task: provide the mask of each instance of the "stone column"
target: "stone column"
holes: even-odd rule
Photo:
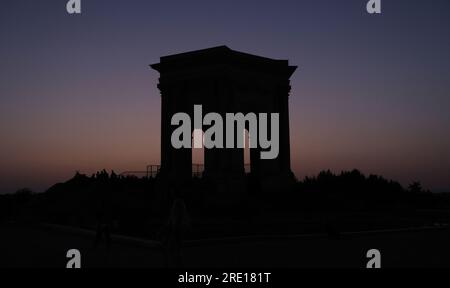
[[[167,85],[159,85],[161,92],[162,106],[161,111],[161,173],[166,177],[173,179],[190,179],[192,175],[192,154],[191,149],[186,148],[176,149],[172,146],[171,139],[172,132],[178,127],[171,125],[171,119],[174,114],[178,112],[183,112],[192,115],[192,107],[189,107],[189,103],[185,100],[183,87],[171,85],[171,88],[163,88]]]
[[[280,108],[280,144],[279,165],[280,172],[285,173],[291,173],[290,160],[290,133],[289,128],[290,130],[289,123],[289,104],[288,106],[290,86],[289,85],[285,88],[281,88],[280,95],[279,94]]]

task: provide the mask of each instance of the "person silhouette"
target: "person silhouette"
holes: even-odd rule
[[[104,238],[107,250],[109,251],[111,246],[111,228],[112,224],[111,197],[110,193],[104,190],[100,194],[101,199],[100,200],[100,204],[96,214],[97,226],[95,239],[94,244],[94,248],[97,248]]]
[[[191,221],[183,198],[176,196],[173,202],[168,219],[167,224],[166,231],[166,238],[164,242],[166,250],[166,260],[168,266],[177,267],[182,267],[182,249],[184,237],[186,233],[191,227]]]
[[[108,213],[103,210],[97,214],[97,226],[95,239],[94,244],[94,248],[97,248],[104,237],[105,243],[108,250],[110,250],[111,242],[110,230],[111,222]]]

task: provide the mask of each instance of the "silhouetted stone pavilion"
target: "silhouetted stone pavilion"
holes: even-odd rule
[[[203,108],[203,115],[209,112],[220,113],[225,120],[225,113],[279,113],[280,120],[279,139],[279,153],[277,159],[265,160],[260,159],[260,148],[250,149],[251,173],[265,182],[262,186],[269,187],[271,183],[276,187],[280,182],[293,177],[290,164],[289,116],[288,101],[291,87],[289,79],[297,67],[289,65],[288,60],[276,60],[235,51],[225,46],[221,46],[207,49],[161,57],[160,62],[150,66],[160,73],[158,88],[161,93],[161,168],[160,173],[173,180],[190,178],[192,174],[192,149],[176,149],[171,146],[171,139],[172,131],[178,127],[171,126],[171,117],[178,112],[183,112],[189,114],[193,120],[193,104],[201,104]],[[227,182],[234,181],[244,175],[244,149],[205,149],[203,177]],[[225,142],[225,130],[223,138]]]

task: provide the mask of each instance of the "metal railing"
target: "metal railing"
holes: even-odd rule
[[[147,171],[125,171],[119,174],[119,175],[124,177],[131,176],[142,177],[149,178],[153,178],[157,176],[157,175],[160,171],[160,165],[147,165],[146,170]]]
[[[193,163],[192,166],[192,177],[195,178],[202,178],[204,170],[204,165],[202,164],[197,164]]]
[[[146,170],[147,171],[125,171],[119,174],[121,176],[132,176],[150,178],[155,178],[160,172],[160,165],[147,165]],[[202,178],[203,176],[204,168],[204,164],[193,163],[192,166],[192,177],[195,178]],[[244,169],[247,174],[251,172],[250,164],[244,164]]]
[[[160,165],[147,165],[147,178],[152,178],[156,177],[156,176],[160,171]]]

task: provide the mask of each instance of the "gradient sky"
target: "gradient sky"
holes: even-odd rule
[[[383,15],[368,15],[365,10],[366,0],[220,1],[82,0],[83,15],[68,15],[65,10],[66,0],[1,0],[0,12],[0,193],[13,192],[22,186],[42,191],[54,183],[68,179],[78,170],[88,174],[103,168],[119,172],[127,170],[143,170],[147,164],[159,163],[160,139],[160,96],[156,86],[158,74],[147,66],[158,61],[160,56],[226,44],[232,49],[278,59],[287,59],[299,68],[293,76],[290,108],[292,169],[299,178],[327,169],[337,172],[357,168],[366,173],[375,173],[400,181],[404,186],[414,180],[421,180],[424,186],[436,191],[450,189],[450,0],[382,0]]]

